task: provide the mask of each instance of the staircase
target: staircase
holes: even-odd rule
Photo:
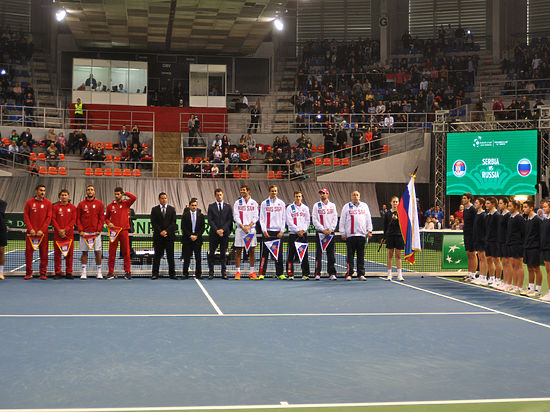
[[[183,176],[181,150],[182,144],[182,135],[178,132],[155,132],[153,140],[153,147],[154,161],[153,176],[158,177],[166,177],[179,178]]]
[[[506,75],[502,74],[500,62],[494,63],[491,51],[481,51],[480,56],[479,65],[476,79],[475,92],[475,97],[471,96],[474,103],[481,96],[485,102],[491,102],[491,99],[499,96],[504,84],[505,79],[506,81]]]
[[[272,93],[273,98],[274,114],[271,123],[271,129],[274,134],[280,134],[289,133],[294,131],[293,123],[295,122],[294,104],[291,102],[295,92],[295,78],[297,71],[297,58],[287,58],[284,62],[280,64],[281,69],[275,74],[275,83],[278,89]]]
[[[52,74],[49,69],[47,57],[42,51],[35,51],[30,63],[33,87],[35,91],[35,105],[45,109],[38,110],[35,114],[38,118],[36,123],[45,128],[52,127],[57,128],[65,126],[62,124],[64,116],[57,108],[58,104],[54,91],[54,82],[52,78]]]

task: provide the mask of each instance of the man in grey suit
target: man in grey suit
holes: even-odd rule
[[[233,211],[231,206],[223,201],[224,194],[222,189],[216,188],[215,193],[216,201],[208,206],[208,223],[210,227],[209,236],[209,252],[208,257],[209,275],[209,279],[214,278],[214,254],[218,245],[220,250],[221,270],[221,277],[227,280],[226,267],[226,253],[229,241],[229,236],[232,230],[233,224]]]
[[[159,195],[159,205],[152,208],[150,218],[153,230],[153,237],[154,255],[152,273],[152,280],[158,279],[159,273],[160,261],[166,250],[166,255],[169,268],[169,277],[172,279],[177,279],[175,270],[174,247],[174,242],[176,238],[175,234],[178,228],[176,221],[176,212],[173,206],[168,205],[167,193],[161,192]]]

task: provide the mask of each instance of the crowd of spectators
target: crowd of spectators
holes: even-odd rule
[[[19,73],[15,69],[15,65],[31,58],[34,46],[30,38],[30,34],[7,30],[3,30],[0,34],[0,104],[8,103],[11,99],[16,105],[34,106],[34,100],[35,94],[31,84],[23,84],[13,81]]]
[[[506,48],[503,52],[503,58],[501,62],[502,72],[507,74],[507,78],[510,82],[505,89],[515,90],[515,85],[510,81],[517,80],[518,82],[517,89],[531,89],[532,93],[537,89],[545,89],[550,88],[550,81],[546,80],[550,78],[550,67],[549,63],[550,51],[550,44],[547,38],[533,38],[528,46],[526,43],[518,43],[512,48]]]
[[[469,51],[474,51],[479,50],[479,46],[474,41],[474,36],[471,30],[465,29],[460,25],[454,28],[449,23],[447,26],[439,25],[437,38],[433,39],[424,39],[417,37],[413,38],[412,34],[405,32],[401,38],[402,50],[396,50],[397,55],[405,53],[416,54],[420,53],[427,57],[434,57],[439,54],[443,53]]]
[[[324,128],[327,122],[338,123],[342,121],[372,126],[377,125],[382,126],[389,112],[396,122],[422,122],[423,113],[432,113],[441,109],[451,109],[469,102],[464,95],[473,85],[479,59],[477,55],[461,56],[451,56],[441,53],[429,57],[393,59],[392,64],[384,66],[376,62],[378,58],[378,43],[373,41],[338,42],[333,41],[316,41],[305,45],[301,64],[299,66],[295,82],[297,93],[293,98],[298,114],[296,121],[299,130],[307,124],[311,131],[311,123],[316,128]]]

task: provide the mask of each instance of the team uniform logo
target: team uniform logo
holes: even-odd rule
[[[462,160],[458,160],[454,162],[453,167],[453,174],[457,177],[463,177],[466,173],[466,165],[464,161]]]
[[[520,176],[525,177],[529,176],[531,173],[532,169],[532,165],[530,161],[528,159],[524,158],[519,161],[517,165],[517,170]]]

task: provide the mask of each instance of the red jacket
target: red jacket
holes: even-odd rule
[[[124,200],[118,203],[114,201],[110,203],[107,207],[106,212],[106,217],[105,221],[107,225],[111,223],[116,227],[128,230],[130,229],[129,220],[129,211],[132,204],[137,200],[136,196],[128,192],[125,192],[125,195],[130,199]]]
[[[63,229],[64,229],[68,238],[73,238],[74,226],[76,222],[77,213],[76,206],[69,202],[66,206],[60,202],[53,204],[52,222],[54,229],[54,239],[62,239],[58,232]]]
[[[104,224],[104,206],[101,201],[94,197],[94,199],[92,200],[85,199],[78,204],[77,209],[77,226],[79,232],[93,233],[102,231]]]
[[[27,232],[33,230],[37,233],[40,230],[47,235],[48,231],[48,227],[51,221],[52,215],[52,204],[46,197],[42,200],[31,198],[26,203],[24,209],[24,220],[27,228]]]

